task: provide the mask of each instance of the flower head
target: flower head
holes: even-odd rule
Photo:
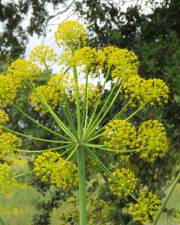
[[[98,51],[96,55],[96,60],[98,64],[99,67],[102,68],[108,67],[112,65],[113,64],[110,64],[109,60],[110,60],[112,53],[116,52],[117,50],[118,52],[118,47],[114,46],[107,46],[99,50]],[[112,60],[111,61],[112,63]]]
[[[13,134],[6,132],[1,132],[0,135],[0,159],[1,159],[6,155],[13,152],[13,149],[18,148],[20,147],[22,143],[20,139],[16,136]]]
[[[35,110],[45,113],[47,113],[47,111],[38,95],[38,93],[42,95],[46,99],[53,109],[60,103],[63,105],[65,103],[66,103],[68,96],[71,95],[72,90],[73,88],[72,81],[71,77],[67,74],[65,75],[61,73],[58,73],[49,80],[47,84],[36,87],[33,91],[30,97],[30,100],[33,107],[35,107]]]
[[[78,48],[82,46],[86,43],[87,36],[87,32],[83,25],[76,21],[72,20],[61,23],[58,27],[57,30],[55,33],[55,39],[58,46],[63,46],[67,47],[71,49]]]
[[[153,105],[156,103],[160,105],[163,103],[166,103],[168,99],[169,90],[165,83],[162,80],[158,79],[152,79],[146,80],[142,78],[137,75],[135,75],[126,80],[123,84],[123,90],[125,94],[125,98],[129,100],[130,101],[132,106],[136,106],[137,104],[142,105],[149,103],[147,104]]]
[[[129,169],[123,168],[119,169],[118,169],[112,173],[112,177],[111,177],[108,179],[109,183],[109,187],[111,192],[115,195],[119,197],[128,196],[128,195],[133,193],[135,190],[137,186],[138,182],[137,178],[136,178],[134,173]]]
[[[0,125],[5,123],[5,122],[9,121],[9,117],[7,113],[4,111],[0,109]]]
[[[35,62],[33,63],[37,63],[41,65],[44,65],[45,67],[49,65],[49,63],[55,62],[57,59],[57,55],[51,47],[46,45],[42,45],[35,47],[32,51],[29,56],[30,61]]]
[[[144,122],[140,125],[140,126],[137,133],[137,142],[136,146],[140,149],[139,152],[141,158],[146,158],[150,161],[154,161],[155,160],[159,157],[163,157],[168,151],[168,143],[167,134],[165,129],[162,123],[157,120],[149,120]]]
[[[156,214],[160,207],[160,201],[157,195],[150,192],[147,193],[142,191],[139,196],[137,200],[139,202],[135,203],[131,203],[128,210],[130,215],[133,217],[134,221],[139,222],[142,224],[152,223],[152,219]]]
[[[145,89],[146,87],[146,100],[149,104],[154,105],[156,103],[160,105],[163,103],[167,103],[167,102],[169,98],[169,89],[165,83],[160,79],[148,79],[150,80],[146,80]]]
[[[88,107],[94,107],[96,102],[97,102],[98,99],[100,94],[100,89],[95,85],[91,83],[89,83],[87,87],[87,95],[88,103]],[[86,84],[80,84],[79,87],[79,91],[78,95],[80,100],[81,106],[84,107],[86,92]],[[70,100],[71,101],[75,103],[76,102],[77,94],[75,91],[73,91],[70,97],[71,97]]]
[[[116,120],[112,120],[105,125],[104,130],[104,144],[110,148],[114,150],[121,151],[123,152],[124,147],[132,147],[135,145],[136,135],[136,131],[134,126],[129,122],[125,120],[119,119],[114,119]]]
[[[61,158],[59,154],[54,152],[44,152],[34,160],[34,171],[36,175],[36,176],[40,177],[41,181],[44,182],[48,182],[55,185],[57,187],[64,189],[70,188],[77,184],[77,169],[76,165],[71,162],[67,161],[62,158]]]
[[[13,77],[11,77],[7,75],[0,75],[0,108],[5,108],[13,103],[16,97],[16,87],[12,78]]]
[[[14,85],[19,86],[17,87],[21,86],[22,82],[25,80],[31,79],[35,79],[37,77],[42,75],[42,72],[40,68],[35,64],[22,58],[18,58],[18,59],[11,63],[7,70],[8,74],[8,75],[12,77],[14,81]]]

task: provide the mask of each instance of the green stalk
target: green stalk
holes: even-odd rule
[[[84,149],[81,147],[80,147],[77,152],[78,167],[79,181],[79,207],[80,225],[87,225],[87,212],[86,208],[87,208],[86,198],[85,181],[85,158]]]
[[[36,120],[30,116],[25,112],[17,105],[14,103],[13,105],[16,109],[17,110],[22,113],[25,117],[35,124],[47,131],[57,136],[62,138],[70,140],[69,139],[69,138],[62,135],[52,130],[44,125],[40,123]]]
[[[80,106],[79,92],[79,88],[78,79],[76,66],[73,66],[73,71],[75,83],[75,87],[76,97],[77,95],[76,99],[76,103],[77,117],[78,136],[80,139],[81,131],[81,121]]]
[[[121,84],[116,94],[112,100],[110,104],[102,116],[101,115],[100,112],[99,114],[92,125],[92,130],[91,128],[88,132],[88,136],[89,136],[93,133],[96,128],[102,121],[109,111],[113,105],[117,98],[121,90]],[[99,118],[100,116],[102,117],[100,118]]]
[[[95,106],[95,108],[91,117],[90,120],[87,130],[89,128],[89,124],[90,126],[92,122],[93,121],[99,105],[101,101],[100,101],[103,94],[103,93],[105,86],[107,80],[111,70],[111,65],[108,69],[108,70],[105,77],[101,92],[101,94],[100,94]],[[111,92],[109,96],[110,98],[111,94]]]
[[[33,91],[34,89],[37,95],[40,99],[42,103],[44,106],[54,119],[57,124],[64,132],[64,133],[74,140],[75,140],[75,137],[74,136],[66,126],[57,115],[52,109],[51,107],[46,100],[42,94],[35,89],[35,86],[31,80],[30,81],[30,86],[31,84]]]
[[[115,119],[120,116],[123,111],[126,110],[130,103],[130,101],[126,103],[122,108],[112,119]]]
[[[128,117],[125,119],[128,120],[130,119],[137,114],[146,104],[146,103],[141,106],[134,112]]]
[[[2,128],[5,130],[20,136],[31,139],[44,142],[55,143],[72,143],[70,141],[66,141],[54,140],[47,139],[35,137],[28,135],[26,135],[22,133],[15,131],[12,130],[4,126],[0,126]]]
[[[90,133],[89,132],[95,125],[93,124],[97,123],[103,111],[106,107],[106,106],[109,102],[110,98],[111,98],[116,87],[116,83],[115,83],[112,89],[111,90],[111,91],[105,102],[100,111],[96,117],[94,121],[95,114],[94,111],[92,116],[91,117],[88,125],[87,128],[84,133],[86,134],[83,136],[87,136],[85,135]]]
[[[36,153],[49,151],[53,151],[62,149],[67,147],[71,145],[72,144],[67,144],[69,145],[60,146],[52,148],[46,149],[34,150],[30,150],[22,149],[12,148],[12,150],[20,152],[32,153]]]
[[[162,205],[161,206],[161,207],[157,215],[156,216],[154,221],[152,225],[157,225],[158,222],[160,218],[162,212],[166,206],[166,205],[174,190],[180,178],[180,172],[179,172],[173,184],[166,197]]]
[[[89,76],[88,72],[86,75],[86,79],[85,94],[85,101],[84,108],[85,106],[84,110],[84,114],[83,118],[84,117],[83,119],[84,125],[85,130],[87,126],[88,114],[88,103],[89,105],[88,98],[88,74]]]

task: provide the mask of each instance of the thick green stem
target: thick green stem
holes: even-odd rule
[[[87,225],[87,216],[86,205],[87,207],[86,200],[85,182],[85,157],[84,150],[83,148],[79,148],[77,152],[78,165],[79,181],[79,212],[80,220],[79,224],[82,225]]]

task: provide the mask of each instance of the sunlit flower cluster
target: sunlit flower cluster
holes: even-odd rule
[[[31,53],[30,53],[29,57],[30,61],[35,62],[33,63],[37,63],[41,65],[45,66],[46,69],[49,65],[51,63],[55,62],[57,59],[57,55],[52,48],[46,45],[41,45],[36,47],[35,47]]]
[[[148,224],[152,222],[152,219],[156,214],[160,207],[160,201],[157,195],[152,193],[153,192],[146,192],[142,191],[139,196],[137,200],[139,202],[135,203],[130,203],[129,208],[129,213],[133,218],[134,221],[139,222],[142,224]]]
[[[13,103],[16,97],[16,87],[12,78],[12,77],[5,75],[0,75],[0,108],[5,108]]]
[[[71,49],[78,47],[78,48],[84,45],[85,45],[87,37],[87,32],[83,25],[76,21],[71,20],[62,23],[58,26],[57,30],[55,33],[55,38],[57,45],[61,47],[63,46],[67,47]]]
[[[111,178],[110,176],[108,180],[109,182],[109,187],[111,192],[115,195],[119,197],[129,196],[127,195],[132,194],[133,194],[137,186],[138,182],[137,178],[136,178],[134,173],[129,169],[123,168],[119,169],[118,169],[113,172]]]
[[[127,81],[123,83],[123,89],[125,96],[125,98],[129,100],[130,101],[132,106],[140,105],[144,105],[148,103],[148,104],[153,105],[156,103],[160,105],[163,103],[167,103],[168,98],[169,90],[165,83],[162,80],[158,79],[152,79],[146,80],[142,78],[137,75],[130,77]]]
[[[135,146],[136,132],[135,127],[129,122],[125,120],[119,119],[114,119],[116,120],[112,120],[107,123],[104,128],[104,144],[110,148],[110,149],[124,152],[123,151],[125,147],[131,147]]]
[[[137,143],[136,145],[138,149],[139,147],[139,153],[141,158],[146,158],[150,161],[153,161],[159,157],[164,157],[168,150],[168,143],[167,134],[165,129],[162,123],[157,120],[149,120],[144,122],[139,126],[139,128],[137,134]]]
[[[23,81],[30,79],[32,79],[32,80],[39,76],[42,76],[42,72],[40,68],[35,64],[29,61],[22,58],[18,58],[18,59],[11,63],[7,70],[8,76],[10,76],[12,77],[14,81],[14,85],[17,85],[15,86],[20,87]]]
[[[78,180],[77,177],[77,168],[75,164],[71,162],[67,161],[62,158],[61,158],[59,154],[54,152],[44,152],[34,160],[34,170],[35,174],[39,177],[42,182],[50,183],[54,185],[59,188],[64,189],[71,188],[76,185]]]
[[[89,83],[87,87],[87,95],[88,103],[88,107],[94,107],[96,102],[97,102],[98,99],[100,94],[100,90],[97,86],[92,84],[93,83]],[[83,103],[85,103],[86,89],[86,85],[84,84],[80,84],[79,87],[79,93],[78,93],[80,101],[82,105],[82,107],[85,107]],[[77,97],[77,93],[74,91],[71,96],[70,101],[71,101],[75,103]]]
[[[20,147],[22,143],[20,139],[15,135],[7,132],[0,132],[0,159],[1,159],[6,155],[9,153],[13,153],[13,149],[19,148]]]
[[[0,125],[6,123],[8,120],[9,122],[9,117],[7,113],[4,111],[0,109]]]
[[[86,74],[87,73],[91,72],[91,77],[96,76],[96,72],[95,74],[97,62],[96,61],[96,49],[88,46],[84,46],[86,47],[79,48],[77,49],[73,52],[69,50],[63,52],[63,53],[60,57],[59,65],[61,66],[72,67],[77,66],[78,68],[78,75],[84,73]],[[65,68],[63,67],[61,68],[65,70]]]
[[[67,74],[58,73],[51,78],[50,79],[47,84],[36,87],[33,91],[30,97],[30,100],[32,105],[35,109],[36,110],[45,113],[47,112],[46,108],[44,107],[41,99],[38,95],[42,95],[51,106],[54,110],[58,104],[64,105],[62,104],[66,103],[68,98],[72,96],[73,87],[74,87],[73,83],[73,79]]]
[[[121,80],[125,80],[130,77],[138,74],[138,71],[139,63],[137,55],[133,52],[128,50],[129,49],[121,49],[114,46],[108,46],[98,51],[97,56],[97,61],[100,68],[110,67],[111,65],[112,69],[112,79],[116,79],[117,78]]]
[[[118,50],[119,48],[115,46],[109,46],[105,47],[101,49],[99,49],[96,55],[96,59],[98,66],[102,69],[110,66],[113,65],[109,63],[111,62],[109,62],[113,52],[119,51]],[[112,60],[111,61],[112,63]]]

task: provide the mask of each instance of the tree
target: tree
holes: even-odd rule
[[[0,59],[4,59],[4,57],[8,54],[10,58],[16,58],[23,54],[27,44],[30,35],[36,34],[39,35],[45,35],[46,27],[47,23],[50,19],[54,17],[54,15],[50,15],[49,8],[53,8],[57,10],[58,14],[62,14],[65,10],[59,10],[59,6],[61,9],[64,3],[65,5],[66,0],[46,0],[42,1],[38,0],[32,0],[26,1],[22,0],[16,1],[4,1],[0,0],[0,19],[2,27],[1,28],[2,30],[0,34],[0,44],[1,42],[0,51]],[[29,23],[27,26],[24,24]],[[67,5],[67,10],[69,7]],[[31,17],[28,19],[29,15]]]

